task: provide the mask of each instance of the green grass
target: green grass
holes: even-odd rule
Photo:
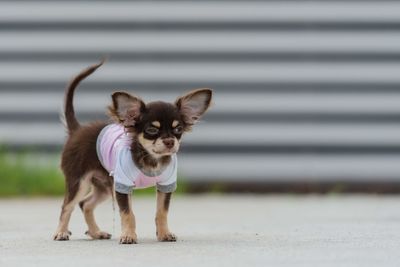
[[[0,196],[40,196],[38,195],[55,196],[62,195],[64,192],[64,181],[63,176],[55,162],[57,156],[47,157],[53,161],[50,163],[46,162],[46,157],[26,152],[8,152],[0,151]]]
[[[0,197],[29,196],[62,196],[64,193],[64,177],[58,165],[60,155],[55,153],[51,154],[47,154],[31,152],[8,152],[0,149]],[[145,189],[135,190],[134,196],[151,195],[155,194],[155,187]],[[187,186],[183,183],[178,181],[178,187],[176,193],[185,193]]]

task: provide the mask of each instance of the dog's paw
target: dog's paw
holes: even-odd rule
[[[84,233],[94,239],[109,239],[111,238],[111,234],[102,231],[94,232],[87,231]]]
[[[158,241],[163,242],[176,242],[178,238],[177,237],[176,235],[170,232],[166,232],[168,233],[158,234],[157,233],[157,237]]]
[[[137,243],[137,239],[136,235],[127,234],[123,235],[125,234],[121,235],[119,243],[122,244],[135,244]]]
[[[69,231],[63,231],[65,232],[60,232],[56,233],[53,237],[53,240],[58,241],[65,241],[69,240],[69,237],[72,233]]]

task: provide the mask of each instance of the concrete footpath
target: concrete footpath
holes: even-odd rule
[[[50,239],[56,227],[62,199],[22,199],[0,200],[0,266],[123,266],[304,266],[400,266],[400,197],[358,196],[227,196],[208,195],[204,196],[178,196],[173,198],[170,215],[170,228],[180,239],[175,243],[158,243],[155,237],[154,217],[155,199],[150,197],[133,198],[137,222],[138,245],[118,245],[120,229],[118,211],[113,212],[111,201],[104,203],[97,210],[98,223],[102,229],[113,234],[112,240],[91,240],[84,235],[86,228],[81,211],[77,208],[74,212],[71,220],[70,229],[73,234],[70,241],[57,242]]]

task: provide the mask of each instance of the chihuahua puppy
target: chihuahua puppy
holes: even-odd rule
[[[114,194],[118,204],[121,218],[122,233],[120,237],[120,244],[132,244],[137,242],[135,219],[131,203],[131,193],[133,189],[143,188],[153,186],[157,187],[156,233],[158,241],[176,241],[177,237],[168,228],[167,217],[172,192],[176,190],[177,162],[176,152],[178,152],[182,135],[189,130],[207,110],[211,102],[213,92],[209,89],[198,89],[179,97],[173,104],[159,101],[145,104],[139,97],[123,92],[116,92],[112,94],[112,103],[109,107],[109,114],[113,123],[97,122],[81,125],[77,120],[74,113],[73,102],[74,91],[78,84],[103,64],[103,62],[86,69],[74,78],[66,89],[64,114],[68,137],[62,153],[61,167],[65,177],[66,191],[57,229],[53,240],[68,240],[71,233],[68,229],[69,220],[75,205],[79,203],[88,227],[86,234],[95,239],[111,239],[111,234],[101,231],[94,218],[94,210],[97,205]]]

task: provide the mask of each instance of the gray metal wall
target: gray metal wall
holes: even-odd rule
[[[48,149],[61,148],[65,134],[58,118],[65,85],[70,78],[86,66],[97,62],[104,54],[109,56],[109,61],[80,87],[75,100],[79,118],[83,121],[103,117],[111,91],[125,89],[140,95],[146,100],[164,99],[173,100],[184,91],[199,87],[212,87],[215,93],[214,105],[203,121],[187,137],[180,156],[181,174],[194,181],[240,180],[245,181],[400,181],[400,2],[394,1],[0,1],[0,141],[14,147],[33,145]]]

